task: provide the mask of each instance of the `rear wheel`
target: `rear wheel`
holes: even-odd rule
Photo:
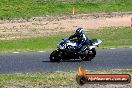
[[[61,52],[56,50],[54,51],[50,54],[50,61],[53,62],[59,62],[61,60],[59,55],[60,53]]]
[[[96,56],[96,49],[94,48],[90,51],[92,51],[91,55],[92,59]]]
[[[90,61],[95,57],[96,53],[96,49],[94,48],[92,49],[91,49],[87,55],[82,58],[83,61]]]

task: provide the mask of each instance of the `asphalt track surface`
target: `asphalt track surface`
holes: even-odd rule
[[[84,67],[85,69],[90,70],[101,70],[118,69],[132,69],[132,48],[119,48],[115,49],[97,49],[97,54],[95,58],[91,61],[84,61],[78,60],[74,61],[74,60],[67,61],[63,61],[59,63],[51,63],[49,60],[49,58],[50,52],[30,52],[10,53],[1,53],[0,56],[0,72],[1,74],[16,73],[34,72],[38,72],[55,71],[76,71],[77,69],[80,65]]]

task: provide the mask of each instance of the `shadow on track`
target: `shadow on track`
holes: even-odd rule
[[[63,60],[59,62],[56,62],[47,61],[43,61],[41,62],[51,63],[55,63],[68,62],[82,62],[82,60]]]

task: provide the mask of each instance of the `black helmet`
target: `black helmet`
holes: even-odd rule
[[[76,34],[80,36],[84,34],[84,32],[83,28],[80,28],[80,27],[76,29]]]

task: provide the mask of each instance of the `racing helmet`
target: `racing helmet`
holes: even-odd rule
[[[85,33],[84,32],[83,28],[78,27],[76,30],[76,34],[79,36],[81,36]]]

